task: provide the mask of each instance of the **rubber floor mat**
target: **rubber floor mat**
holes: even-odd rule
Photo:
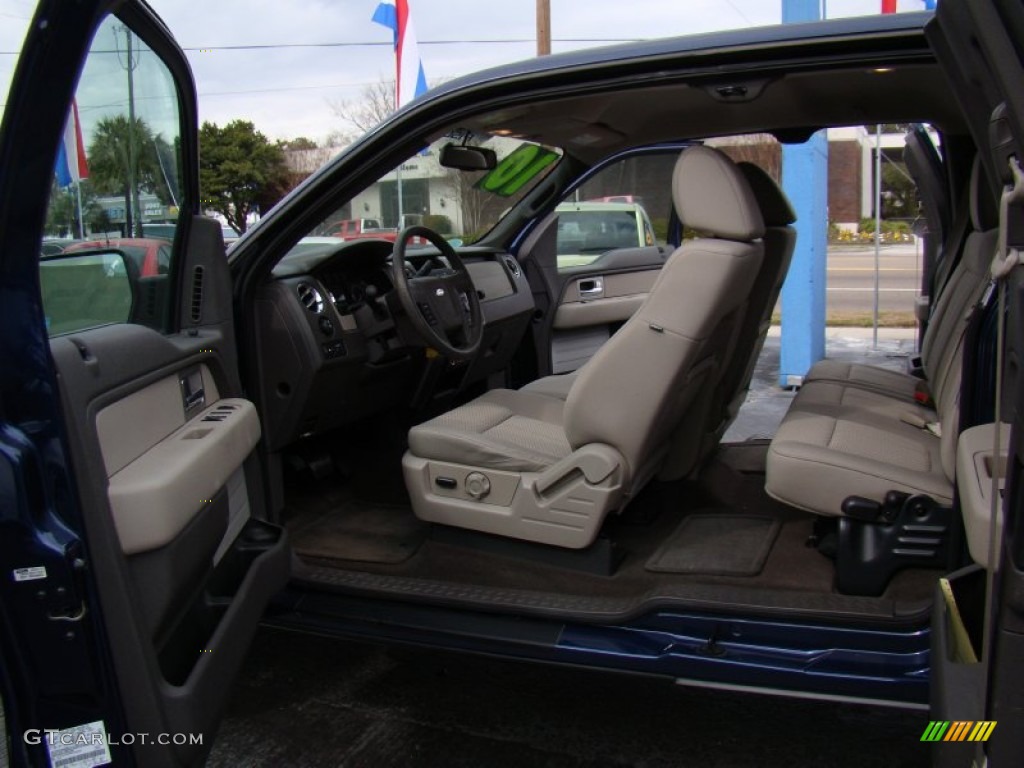
[[[394,564],[403,562],[416,553],[429,531],[429,526],[416,518],[408,506],[353,502],[347,502],[310,523],[290,533],[294,550],[301,556],[322,559]]]
[[[781,527],[779,520],[762,516],[697,513],[686,517],[645,566],[648,571],[694,575],[698,574],[724,576],[754,576],[760,573]]]

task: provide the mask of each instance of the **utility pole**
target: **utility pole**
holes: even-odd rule
[[[126,237],[142,237],[142,217],[137,180],[138,160],[138,149],[136,145],[136,128],[134,86],[134,71],[138,64],[133,48],[132,32],[127,26],[123,26],[126,43],[126,61],[121,65],[127,71],[128,103],[129,112],[127,141],[128,147],[128,184],[129,188],[128,207],[126,211]],[[119,39],[115,30],[115,47],[120,50]]]
[[[537,56],[550,55],[551,49],[550,0],[537,0],[536,5],[536,20]]]

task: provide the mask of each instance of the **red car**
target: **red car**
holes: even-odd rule
[[[112,248],[122,251],[130,257],[138,268],[140,277],[146,277],[167,274],[171,256],[171,243],[165,239],[142,238],[118,238],[107,240],[93,240],[76,243],[66,248],[63,253],[69,253],[90,250],[100,248]]]

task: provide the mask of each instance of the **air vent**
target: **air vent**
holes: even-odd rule
[[[511,272],[516,279],[520,278],[521,274],[521,268],[516,259],[510,256],[505,257],[505,262]]]
[[[194,324],[199,324],[202,318],[204,266],[198,265],[193,269],[191,308],[190,312],[191,320]]]
[[[315,287],[308,283],[303,282],[298,284],[296,288],[299,300],[308,311],[315,314],[319,314],[323,312],[324,308],[324,301],[322,295]]]

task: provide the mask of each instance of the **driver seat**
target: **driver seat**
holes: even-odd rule
[[[497,389],[411,429],[402,466],[415,515],[423,520],[566,548],[584,548],[592,543],[608,513],[622,508],[658,470],[678,429],[689,423],[700,432],[707,414],[694,412],[705,399],[696,395],[719,375],[742,317],[763,256],[764,221],[746,178],[726,155],[710,147],[696,146],[683,150],[675,166],[671,189],[679,218],[704,236],[686,242],[671,255],[643,305],[581,371],[564,401],[538,392]]]

